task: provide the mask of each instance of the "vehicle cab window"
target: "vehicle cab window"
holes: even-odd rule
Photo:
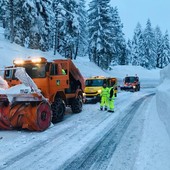
[[[12,78],[12,74],[13,70],[6,70],[5,73],[5,78],[8,79]]]
[[[57,64],[51,64],[50,76],[51,75],[57,75],[58,73],[58,68]]]

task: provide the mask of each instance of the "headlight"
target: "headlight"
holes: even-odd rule
[[[22,65],[24,62],[24,60],[22,59],[17,59],[12,62],[17,65]]]
[[[97,93],[101,93],[101,89],[97,91],[99,92]]]
[[[30,60],[34,63],[36,63],[39,62],[37,63],[41,62],[41,58],[34,58]]]
[[[133,86],[134,90],[136,87],[137,86]]]

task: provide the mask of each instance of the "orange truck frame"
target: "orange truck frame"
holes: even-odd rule
[[[6,67],[6,69],[4,73],[4,78],[8,83],[10,87],[14,86],[21,83],[15,76],[15,68],[21,67],[25,68],[26,73],[30,76],[37,86],[41,91],[42,95],[48,100],[51,106],[52,114],[52,123],[56,123],[63,120],[64,115],[66,106],[72,107],[71,108],[73,113],[78,113],[82,111],[83,99],[83,93],[85,86],[83,77],[72,61],[73,60],[67,59],[62,59],[54,60],[49,62],[46,58],[40,57],[38,58],[32,58],[25,60],[17,59],[19,60],[14,60],[14,66]]]

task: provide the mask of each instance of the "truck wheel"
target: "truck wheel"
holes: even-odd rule
[[[82,97],[80,94],[78,97],[73,99],[71,104],[71,108],[73,113],[80,113],[82,111],[82,107],[83,103]]]
[[[39,104],[37,111],[37,125],[40,131],[44,131],[45,130],[50,126],[51,120],[51,109],[49,104],[45,102],[43,102]]]
[[[52,119],[52,123],[56,123],[62,121],[64,117],[65,109],[65,105],[62,99],[61,98],[57,98],[52,104],[51,106],[53,114]]]
[[[138,87],[138,91],[140,91],[140,84]]]

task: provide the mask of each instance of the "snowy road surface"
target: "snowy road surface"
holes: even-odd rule
[[[161,170],[161,164],[164,163],[164,170],[169,170],[170,168],[169,158],[170,152],[170,139],[163,124],[160,119],[155,106],[155,89],[142,89],[141,91],[136,93],[124,92],[119,93],[115,103],[115,113],[110,113],[106,111],[99,111],[99,104],[90,104],[84,105],[83,111],[79,114],[68,114],[71,112],[68,107],[64,121],[52,126],[44,132],[14,131],[0,131],[0,170],[30,170],[34,169],[51,170],[73,170],[82,169],[86,170],[90,169],[97,170],[147,170]]]

